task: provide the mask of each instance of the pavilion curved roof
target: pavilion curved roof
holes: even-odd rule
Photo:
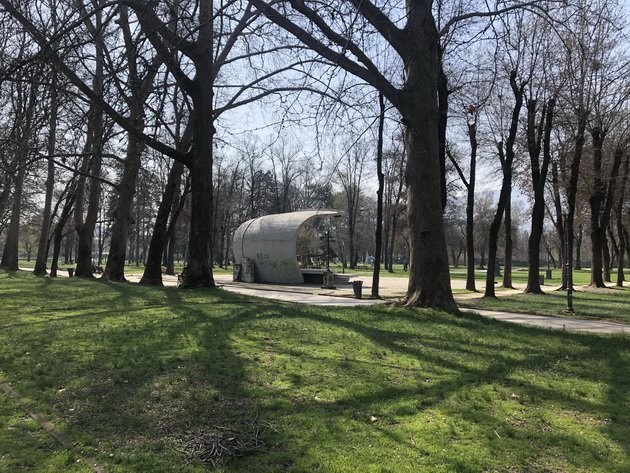
[[[319,217],[327,216],[334,217],[342,214],[335,210],[305,210],[301,211],[259,217],[245,222],[236,230],[233,240],[233,250],[235,261],[238,265],[246,258],[254,262],[255,280],[262,282],[289,283],[303,283],[304,279],[299,266],[296,255],[297,238],[300,229],[307,221]]]

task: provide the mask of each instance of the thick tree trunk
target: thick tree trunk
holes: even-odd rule
[[[527,286],[525,290],[526,293],[541,294],[545,293],[541,290],[539,278],[540,264],[540,246],[542,238],[544,218],[545,209],[544,206],[544,201],[535,199],[532,210],[531,227],[530,235],[528,239],[528,279]]]
[[[162,285],[162,277],[161,266],[162,256],[167,239],[168,227],[168,218],[173,207],[173,203],[177,190],[181,184],[181,178],[184,168],[182,163],[175,161],[170,169],[167,181],[157,214],[149,247],[147,260],[140,284],[147,285]]]
[[[591,231],[591,243],[592,247],[591,260],[591,275],[590,286],[602,288],[606,287],[603,278],[603,251],[604,237],[602,233],[598,228]]]
[[[10,223],[8,228],[4,245],[0,267],[13,271],[19,270],[19,242],[20,222],[22,207],[22,201],[23,187],[25,175],[25,167],[21,166],[14,181],[15,183],[13,195],[13,202],[10,219]]]
[[[122,177],[118,187],[118,202],[116,208],[116,215],[111,234],[109,257],[102,278],[108,280],[125,281],[124,271],[126,260],[126,253],[129,230],[133,220],[133,201],[136,190],[136,182],[141,163],[141,156],[145,146],[142,142],[133,135],[128,134],[127,155],[124,164]]]
[[[76,277],[93,278],[92,262],[93,238],[100,206],[101,188],[101,183],[98,177],[94,177],[90,179],[89,200],[87,212],[81,224],[77,226],[78,244],[76,262]],[[99,177],[100,173],[102,154],[102,149],[99,144],[91,158],[92,164],[90,167],[91,174]]]
[[[490,226],[488,252],[488,262],[486,272],[486,285],[484,295],[484,297],[495,297],[495,272],[498,249],[498,239],[501,223],[507,200],[507,191],[503,185],[502,187],[496,213]]]
[[[128,235],[132,222],[133,201],[136,190],[136,183],[141,163],[141,156],[146,146],[136,134],[129,133],[125,160],[123,166],[122,177],[118,187],[118,200],[116,210],[116,216],[112,229],[108,261],[102,279],[125,281],[124,272]],[[127,7],[123,5],[120,9],[120,18],[118,23],[123,31],[131,86],[131,95],[128,100],[130,108],[129,120],[133,123],[137,132],[143,133],[145,128],[144,112],[145,103],[153,87],[153,82],[158,68],[156,59],[152,60],[152,65],[144,77],[140,77],[137,65],[139,58],[130,28]]]
[[[439,113],[437,96],[438,62],[438,37],[429,1],[413,1],[409,12],[407,28],[409,44],[409,53],[405,60],[407,71],[403,117],[406,123],[407,164],[406,177],[408,192],[408,211],[410,234],[410,252],[409,285],[405,302],[407,306],[422,306],[453,311],[457,308],[451,291],[441,198],[440,159],[438,132]]]
[[[188,265],[182,286],[186,288],[215,287],[212,269],[213,201],[213,138],[215,133],[213,111],[213,90],[214,68],[212,10],[213,2],[209,0],[202,0],[199,7],[199,30],[197,44],[195,88],[197,92],[192,97],[194,108],[191,118],[193,128],[190,171],[191,185],[191,206],[188,257]]]

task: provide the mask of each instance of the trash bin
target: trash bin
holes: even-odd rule
[[[74,268],[67,268],[68,273],[69,277],[73,277],[74,272]]]
[[[362,287],[363,281],[357,280],[355,281],[351,281],[352,287],[353,285],[354,296],[355,298],[360,299],[362,298]]]

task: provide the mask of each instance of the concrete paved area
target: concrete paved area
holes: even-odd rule
[[[222,284],[224,289],[244,294],[293,302],[317,305],[348,306],[382,303],[382,300],[372,299],[354,299],[351,285],[339,286],[334,290],[321,289],[314,285],[283,286],[253,283],[247,283],[233,282],[230,277],[218,274],[215,278],[218,284]],[[531,325],[560,330],[566,330],[599,333],[630,333],[630,325],[574,318],[556,317],[476,309],[461,308],[462,312],[478,313],[482,316],[508,322]],[[397,278],[385,277],[380,280],[379,293],[384,296],[401,296],[405,293],[408,280],[404,278]],[[369,296],[371,289],[371,277],[351,277],[350,280],[363,280],[363,294]],[[525,289],[523,285],[514,290],[496,292],[500,296],[511,294],[520,293]],[[481,297],[483,293],[476,294],[456,294],[454,299],[459,300],[474,297]],[[466,281],[452,280],[452,288],[464,288]]]
[[[599,333],[626,333],[630,334],[630,325],[614,323],[602,321],[571,318],[524,314],[486,310],[461,308],[462,312],[476,313],[482,316],[508,322],[545,327],[553,329]]]

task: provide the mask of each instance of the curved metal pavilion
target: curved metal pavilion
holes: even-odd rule
[[[241,264],[244,258],[254,261],[255,280],[261,282],[288,283],[304,283],[304,278],[299,266],[296,254],[297,237],[300,229],[307,221],[319,217],[332,217],[342,215],[337,210],[306,210],[288,213],[269,215],[253,219],[245,222],[236,230],[233,240],[233,251],[236,264]]]

